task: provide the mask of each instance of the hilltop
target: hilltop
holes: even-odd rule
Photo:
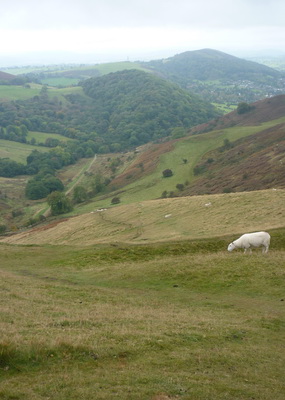
[[[242,101],[251,102],[261,99],[265,97],[284,93],[285,89],[285,73],[261,64],[236,57],[223,52],[211,49],[201,49],[203,50],[190,51],[182,53],[166,59],[156,60],[142,64],[144,67],[148,68],[161,76],[178,84],[182,87],[194,93],[198,94],[203,98],[215,103],[237,104]]]
[[[60,87],[72,85],[77,85],[81,81],[93,77],[101,77],[112,72],[134,69],[151,73],[175,83],[184,89],[203,97],[207,101],[218,104],[225,113],[242,101],[253,102],[269,96],[285,93],[284,72],[253,61],[249,61],[214,49],[202,49],[194,51],[188,51],[165,59],[161,59],[144,62],[139,61],[133,62],[123,62],[89,65],[78,65],[46,66],[34,68],[12,69],[11,71],[17,74],[22,74],[35,82]]]
[[[279,71],[261,64],[236,57],[223,52],[211,49],[201,49],[203,50],[189,51],[185,52],[166,59],[147,62],[145,65],[152,69],[161,73],[169,79],[175,81],[185,88],[195,80],[203,81],[226,80],[236,81],[240,80],[245,81],[253,81],[265,84],[273,81],[284,76]]]

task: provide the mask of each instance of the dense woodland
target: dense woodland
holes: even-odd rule
[[[181,89],[176,85],[146,73],[135,70],[131,70],[111,74],[98,78],[92,78],[81,83],[86,95],[67,95],[65,102],[59,101],[57,97],[49,98],[47,87],[43,87],[41,94],[25,101],[19,100],[11,102],[4,102],[0,103],[1,138],[25,142],[26,130],[54,133],[58,133],[72,139],[76,139],[85,143],[89,141],[93,152],[103,153],[122,150],[170,136],[177,127],[187,130],[191,127],[217,116],[217,112],[212,106],[195,95],[191,95]]]

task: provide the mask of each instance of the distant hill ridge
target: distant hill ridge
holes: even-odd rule
[[[16,78],[16,76],[9,73],[8,73],[1,71],[0,72],[0,81],[6,81],[8,82]]]
[[[211,49],[202,49],[204,50],[188,51],[166,59],[152,61],[142,64],[159,72],[172,80],[176,81],[185,86],[193,80],[199,80],[203,81],[220,79],[243,80],[255,80],[264,82],[284,76],[281,72],[261,64],[236,57],[223,52]]]

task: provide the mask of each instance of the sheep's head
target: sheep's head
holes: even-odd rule
[[[235,249],[235,246],[233,242],[228,245],[228,249],[227,250],[231,252],[232,251]]]

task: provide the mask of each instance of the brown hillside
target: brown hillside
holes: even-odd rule
[[[237,110],[231,112],[216,120],[194,127],[191,131],[192,134],[200,133],[214,129],[220,129],[224,128],[238,125],[243,126],[248,126],[257,125],[261,123],[281,118],[285,115],[285,95],[282,95],[262,100],[251,104],[252,108],[248,113],[238,114]]]
[[[283,123],[271,128],[239,140],[232,144],[233,147],[228,150],[221,148],[206,154],[198,165],[203,172],[202,176],[197,178],[183,193],[183,195],[204,194],[228,192],[234,192],[258,190],[272,188],[285,188],[285,124]]]
[[[166,143],[157,144],[153,144],[144,146],[140,154],[136,158],[134,162],[121,174],[112,180],[111,184],[113,187],[120,188],[135,181],[148,174],[154,171],[159,161],[161,155],[172,150],[174,145],[175,141],[164,142]]]
[[[16,76],[11,74],[0,71],[0,81],[10,81],[14,79],[15,79]]]

